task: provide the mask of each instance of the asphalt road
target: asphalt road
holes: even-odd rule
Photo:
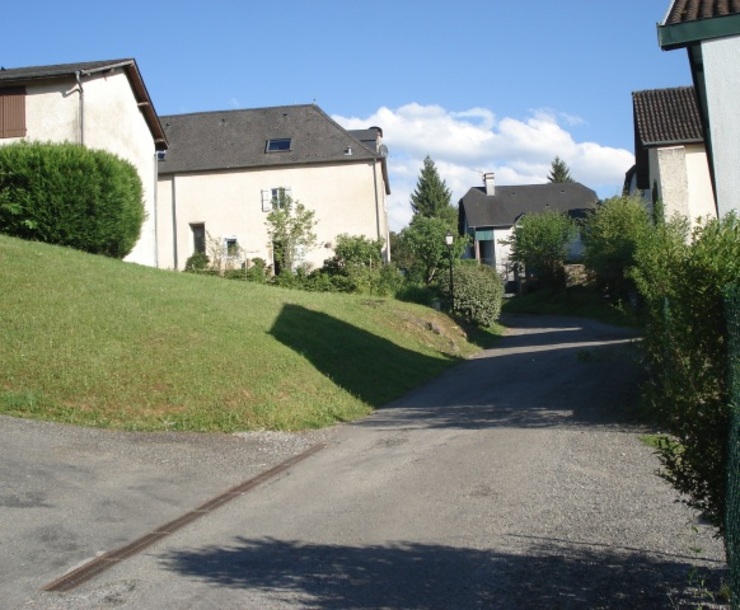
[[[255,609],[312,608],[350,609],[403,608],[672,608],[707,602],[725,572],[721,545],[655,473],[658,461],[638,438],[644,430],[630,418],[639,370],[628,332],[595,323],[572,319],[521,317],[506,320],[512,332],[497,345],[360,422],[306,435],[264,434],[225,436],[123,434],[0,418],[3,445],[0,483],[0,606],[7,608]],[[44,592],[43,587],[94,557],[131,543],[221,493],[320,443],[323,448],[129,557],[68,592]]]

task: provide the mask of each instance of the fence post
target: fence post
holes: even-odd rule
[[[729,390],[732,412],[728,441],[725,510],[725,544],[732,595],[731,603],[733,610],[740,610],[740,283],[725,290],[725,316],[728,333],[728,358]]]

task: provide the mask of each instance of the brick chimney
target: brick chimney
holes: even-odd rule
[[[486,195],[491,196],[495,195],[495,174],[492,172],[484,173],[483,178],[484,185],[485,187]]]

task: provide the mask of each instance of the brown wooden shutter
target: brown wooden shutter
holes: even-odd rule
[[[13,88],[11,89],[0,89],[0,137],[5,138],[26,137],[25,88]]]

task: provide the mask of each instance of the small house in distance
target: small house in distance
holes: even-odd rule
[[[503,277],[510,277],[510,247],[500,242],[512,236],[515,225],[523,216],[551,211],[566,213],[574,218],[582,218],[597,206],[598,198],[594,191],[577,182],[502,186],[496,185],[494,173],[485,173],[483,187],[472,187],[459,202],[459,226],[461,233],[471,237],[472,243],[467,256],[494,267]],[[571,247],[574,258],[580,255],[581,246],[579,237]]]

